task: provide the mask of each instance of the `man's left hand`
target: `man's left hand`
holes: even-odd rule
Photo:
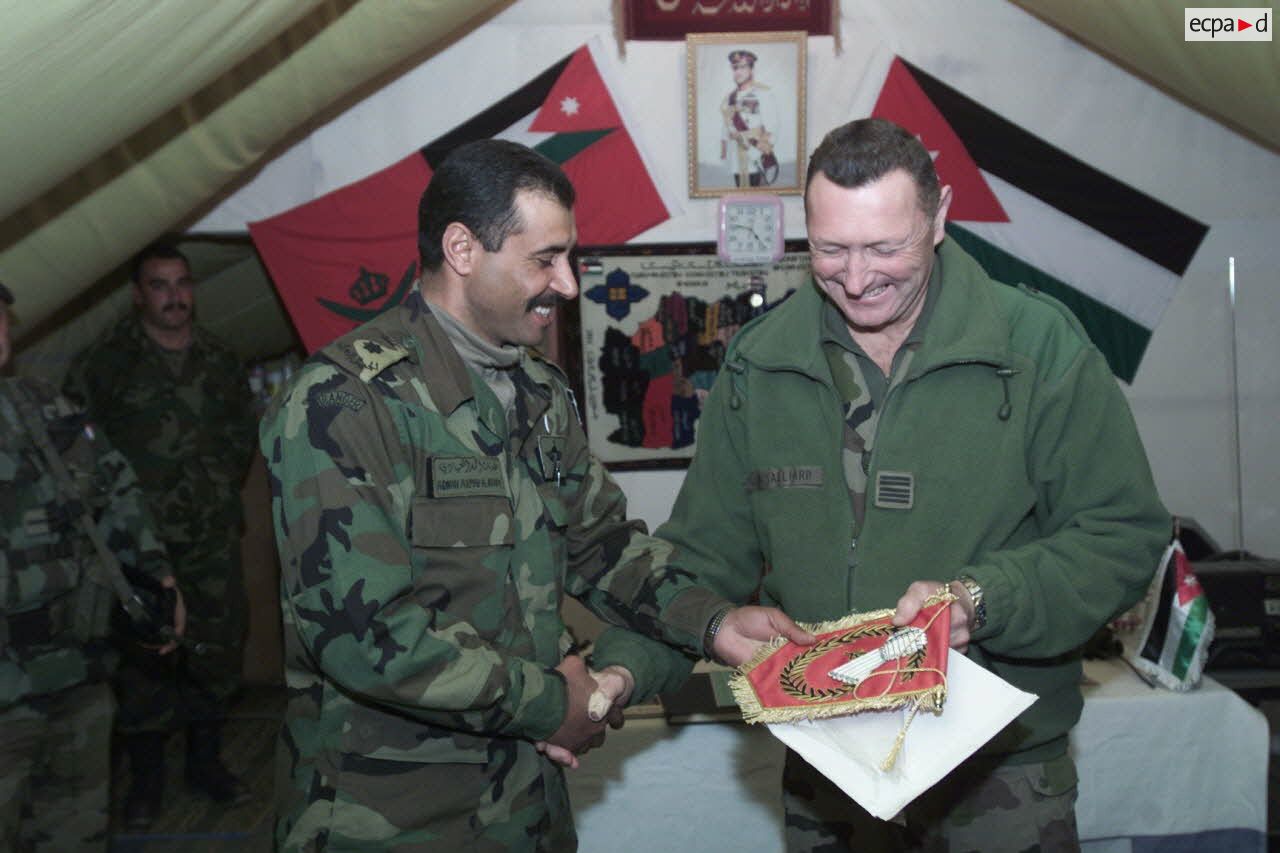
[[[175,597],[173,612],[173,639],[161,646],[145,646],[154,650],[158,655],[165,655],[174,651],[179,646],[179,638],[185,635],[186,623],[186,612],[184,599],[174,576],[168,575],[161,580],[161,587],[168,589],[173,589]]]
[[[962,653],[966,652],[970,640],[971,628],[974,618],[974,604],[966,588],[958,582],[952,581],[949,585],[939,581],[925,580],[912,583],[898,602],[892,625],[899,627],[906,626],[916,618],[928,598],[934,595],[943,587],[948,588],[958,599],[950,605],[950,632],[949,645]]]

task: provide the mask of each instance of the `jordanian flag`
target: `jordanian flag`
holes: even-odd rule
[[[668,218],[670,214],[643,161],[600,74],[588,45],[583,46],[496,104],[402,160],[366,178],[269,219],[249,224],[251,236],[309,353],[405,298],[417,276],[417,212],[419,199],[436,167],[455,146],[483,138],[498,137],[528,144],[562,166],[576,188],[575,213],[581,244],[620,244]]]
[[[1179,542],[1175,539],[1166,551],[1148,594],[1149,611],[1138,642],[1125,656],[1141,674],[1171,689],[1186,690],[1198,685],[1214,632],[1214,618],[1203,590]]]
[[[1011,284],[1024,283],[1057,298],[1075,313],[1117,377],[1133,380],[1151,335],[1207,231],[1207,226],[1098,170],[1010,122],[900,58],[895,58],[872,115],[888,119],[918,134],[933,156],[941,181],[954,187],[947,231],[953,240],[978,260],[993,278]]]

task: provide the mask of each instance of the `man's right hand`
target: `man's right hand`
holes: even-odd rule
[[[590,699],[598,686],[580,655],[568,655],[556,668],[564,677],[567,686],[565,718],[558,729],[546,740],[550,745],[561,748],[576,755],[604,743],[606,720],[593,721],[589,714]]]
[[[812,645],[816,638],[810,633],[802,629],[789,617],[778,608],[757,606],[735,607],[727,614],[715,636],[712,649],[717,659],[733,666],[738,666],[749,661],[760,647],[772,639],[779,636],[803,646]]]
[[[634,678],[628,670],[618,665],[611,665],[599,671],[588,670],[596,686],[588,702],[588,716],[595,722],[603,722],[618,730],[624,725],[623,709],[634,689]],[[545,741],[539,741],[535,744],[538,751],[544,754],[551,760],[567,768],[576,769],[579,765],[578,758],[572,751]]]

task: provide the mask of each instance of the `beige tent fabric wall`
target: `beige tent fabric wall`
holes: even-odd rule
[[[0,223],[0,276],[18,295],[21,324],[17,339],[37,331],[42,320],[159,234],[176,227],[261,165],[269,154],[346,95],[371,82],[401,62],[422,55],[503,4],[500,0],[327,0],[243,62],[228,64],[219,78]],[[24,95],[57,112],[67,108],[46,82]],[[120,3],[137,9],[138,25],[145,28],[154,8],[170,5],[208,6],[217,4]],[[7,135],[0,144],[0,162],[13,162],[34,154],[12,147]],[[37,11],[59,4],[21,4]],[[157,44],[173,32],[156,29]]]
[[[1166,0],[1127,0],[1117,3],[1081,2],[1077,0],[1010,0],[1163,91],[1269,149],[1280,154],[1280,38],[1255,42],[1186,42],[1184,36],[1185,7],[1237,7],[1250,5],[1232,0],[1197,0],[1193,3],[1177,3]],[[1273,9],[1272,28],[1276,26]]]
[[[28,156],[0,158],[0,217],[5,217],[167,111],[174,104],[186,100],[315,8],[322,0],[222,0],[216,3],[139,0],[59,0],[55,2],[8,1],[0,4],[0,97],[5,105],[5,145]]]

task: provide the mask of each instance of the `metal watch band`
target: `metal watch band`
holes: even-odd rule
[[[725,663],[717,657],[714,651],[714,641],[728,613],[732,610],[732,606],[725,606],[715,613],[709,622],[703,634],[703,654],[708,659],[720,663]]]
[[[987,616],[983,589],[971,576],[961,575],[955,580],[965,587],[973,603],[974,609],[974,619],[972,630],[979,630],[986,624]]]

